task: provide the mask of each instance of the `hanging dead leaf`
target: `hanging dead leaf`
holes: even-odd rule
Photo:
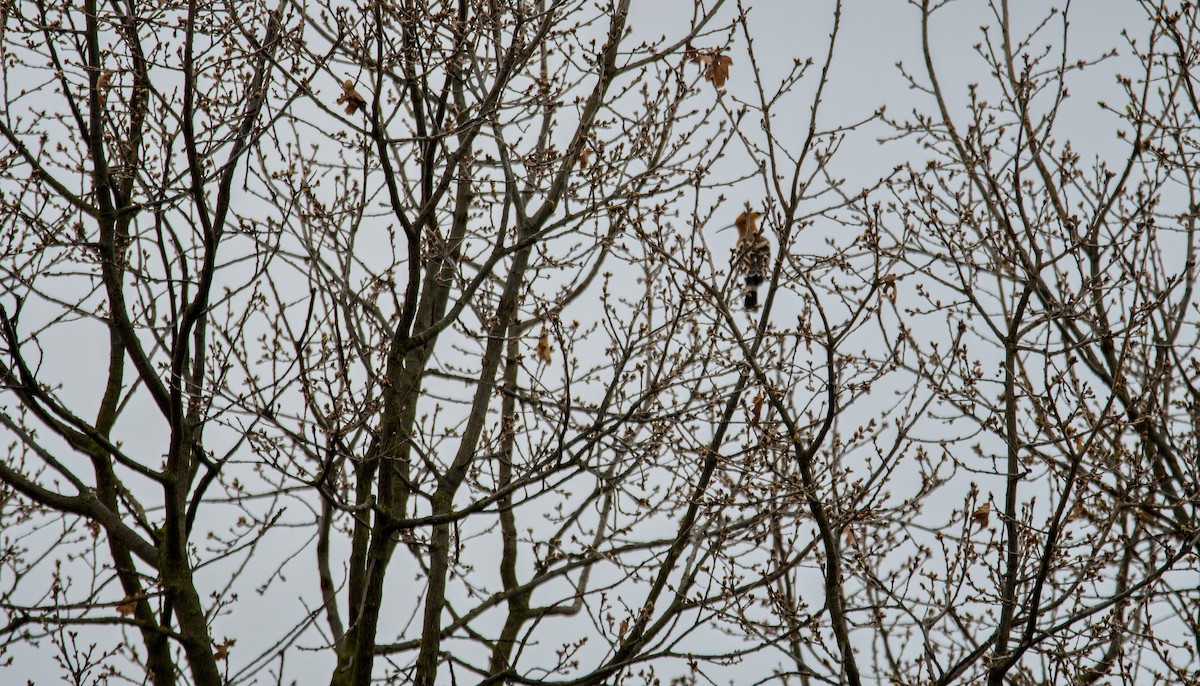
[[[978,524],[981,529],[986,528],[989,522],[990,510],[990,502],[986,502],[980,506],[972,513],[971,518],[972,524]]]
[[[97,90],[100,102],[104,104],[111,86],[114,75],[113,70],[103,69],[97,79]]]
[[[842,532],[846,546],[854,547],[858,541],[858,539],[852,527],[848,524],[843,527]]]
[[[703,78],[712,83],[718,88],[724,87],[729,75],[729,69],[733,62],[732,58],[724,54],[718,49],[699,50],[688,44],[685,49],[684,54],[685,61],[690,61],[704,68]]]
[[[227,639],[220,643],[214,643],[213,657],[218,660],[227,660],[229,648],[236,644],[236,639]]]
[[[365,109],[367,104],[365,98],[355,90],[353,80],[347,79],[342,83],[342,92],[337,100],[337,104],[346,104],[345,110],[346,114],[354,115],[359,109]]]
[[[543,328],[539,337],[536,349],[536,354],[541,361],[549,365],[552,361],[552,348],[549,342],[548,334],[547,330]]]
[[[1081,516],[1085,515],[1086,511],[1081,503],[1077,502],[1070,511],[1066,519],[1066,522],[1073,522]]]
[[[116,606],[116,610],[119,615],[128,616],[135,614],[138,598],[131,596],[127,596]]]
[[[761,422],[762,411],[764,403],[764,396],[760,391],[755,397],[753,401],[752,411],[751,426],[757,428],[760,426]]]
[[[897,298],[896,275],[889,274],[879,278],[879,284],[880,292],[888,298],[893,304]]]
[[[578,160],[578,165],[580,168],[584,168],[588,167],[590,162],[589,157],[589,149],[587,145],[585,145],[581,148]]]
[[[728,78],[730,66],[733,62],[732,58],[724,54],[717,53],[712,58],[708,65],[705,78],[714,84],[715,87],[720,88],[724,86]]]

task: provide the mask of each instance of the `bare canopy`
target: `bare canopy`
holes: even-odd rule
[[[1187,683],[1200,670],[1197,584],[1200,396],[1200,295],[1196,294],[1200,30],[1190,4],[1144,0],[1120,18],[1076,29],[1077,3],[1051,9],[1003,0],[917,1],[887,7],[888,35],[911,51],[888,75],[901,87],[875,94],[862,60],[885,49],[865,31],[874,4],[600,0],[282,1],[25,0],[0,4],[0,507],[0,660],[19,681],[178,684],[853,684]]]

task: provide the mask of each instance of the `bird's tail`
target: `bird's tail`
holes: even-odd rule
[[[746,278],[746,286],[744,294],[744,307],[748,310],[754,310],[759,307],[758,296],[758,284],[761,283],[761,278],[752,283],[750,278]]]

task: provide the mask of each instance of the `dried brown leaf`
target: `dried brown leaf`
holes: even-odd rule
[[[546,329],[542,329],[536,348],[536,353],[539,359],[546,364],[552,363],[552,348],[549,342],[548,333]]]
[[[1086,510],[1082,503],[1077,502],[1070,511],[1066,519],[1066,522],[1072,522],[1076,520],[1080,517],[1086,515]]]
[[[684,54],[685,61],[690,61],[702,67],[704,71],[703,78],[718,88],[723,87],[728,79],[730,67],[733,62],[732,58],[722,53],[718,48],[699,50],[688,44],[685,49]]]
[[[879,286],[881,293],[885,295],[890,301],[894,303],[897,297],[896,275],[890,274],[879,278]]]
[[[705,78],[714,84],[715,87],[720,88],[724,86],[728,78],[730,65],[734,62],[731,57],[718,53],[712,57],[711,61],[709,62]]]
[[[106,101],[108,93],[111,87],[113,78],[115,74],[112,70],[103,69],[97,79],[97,90],[102,106]]]
[[[971,516],[971,520],[973,524],[977,524],[981,529],[986,528],[989,522],[990,510],[990,502],[985,502],[974,511]]]
[[[236,644],[236,639],[227,639],[220,643],[214,643],[213,657],[218,660],[227,660],[229,648]]]
[[[116,610],[119,615],[128,616],[135,614],[138,599],[137,597],[128,595],[123,598],[121,603],[116,606]]]
[[[351,115],[355,114],[360,109],[365,109],[367,104],[365,98],[355,90],[353,80],[347,79],[342,83],[342,92],[335,103],[346,105],[345,112]]]

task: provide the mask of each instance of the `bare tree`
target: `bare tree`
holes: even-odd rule
[[[950,84],[933,37],[946,3],[914,2],[923,48],[921,69],[899,72],[924,99],[910,117],[849,116],[833,102],[848,44],[841,2],[805,14],[827,40],[785,60],[760,47],[750,7],[720,0],[649,10],[627,0],[212,4],[88,0],[83,8],[33,0],[3,5],[0,302],[1,421],[11,456],[0,462],[0,585],[5,659],[26,670],[55,668],[73,683],[560,683],[1049,683],[1191,679],[1196,668],[1196,517],[1194,244],[1195,11],[1150,3],[1113,54],[1074,55],[1069,11],[1019,17],[1001,0],[989,4],[979,55],[986,82]],[[1092,109],[1122,132],[1093,151],[1072,136],[1068,83],[1118,62],[1139,72],[1117,77],[1123,98]],[[842,149],[877,134],[912,161],[897,168],[865,165]]]
[[[909,345],[906,363],[946,412],[957,447],[947,455],[954,472],[972,475],[955,539],[943,529],[903,563],[919,570],[937,559],[941,572],[925,574],[917,607],[891,564],[876,564],[871,577],[876,603],[898,606],[897,624],[916,624],[925,654],[914,663],[928,680],[944,684],[972,678],[987,683],[1188,681],[1195,676],[1195,625],[1195,585],[1186,579],[1196,562],[1197,463],[1194,451],[1194,373],[1195,185],[1189,169],[1197,111],[1192,100],[1195,16],[1188,7],[1143,2],[1146,21],[1121,50],[1079,57],[1070,51],[1070,14],[1054,9],[1031,21],[1002,1],[987,6],[992,18],[975,49],[992,74],[991,80],[965,86],[965,105],[941,77],[932,36],[942,4],[920,2],[925,64],[908,78],[929,96],[934,114],[893,122],[900,135],[920,139],[933,153],[926,167],[911,166],[891,187],[894,199],[885,209],[863,207],[864,221],[878,221],[881,254],[904,263],[916,295],[894,314]],[[1071,78],[1121,53],[1135,57],[1121,66],[1141,70],[1116,77],[1124,101],[1076,104],[1069,100]],[[1073,112],[1083,106],[1107,114],[1117,137],[1093,152],[1072,141]],[[942,320],[953,338],[923,336],[918,321]],[[894,649],[887,651],[890,670],[904,668]],[[907,531],[913,543],[930,537]]]

